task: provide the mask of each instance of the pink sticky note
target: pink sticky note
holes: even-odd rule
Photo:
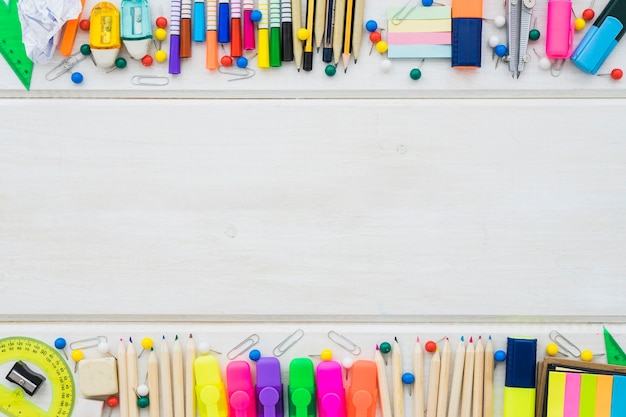
[[[563,417],[579,417],[580,395],[581,377],[581,373],[570,373],[566,373],[565,393],[564,404]]]

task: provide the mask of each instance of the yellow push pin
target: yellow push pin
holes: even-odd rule
[[[307,29],[305,28],[299,28],[296,34],[298,39],[301,41],[305,41],[308,39],[309,33]]]
[[[138,356],[139,359],[142,355],[144,351],[149,350],[154,347],[154,342],[152,338],[148,337],[146,337],[142,339],[141,343],[142,349]]]
[[[81,349],[77,349],[72,351],[71,356],[72,360],[76,361],[75,362],[75,367],[74,371],[76,374],[77,370],[78,362],[84,359],[84,353]]]

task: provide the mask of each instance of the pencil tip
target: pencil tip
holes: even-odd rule
[[[175,336],[175,341],[178,341],[178,335]]]
[[[123,343],[123,338],[120,338],[120,342]]]
[[[193,338],[193,336],[190,332],[189,337],[189,338]]]
[[[464,340],[464,336],[461,336],[460,340],[462,341],[460,342],[464,342],[465,338]]]
[[[418,344],[420,341],[420,340],[419,336],[417,336],[416,341]]]
[[[470,335],[469,343],[473,343],[473,339]]]
[[[357,59],[355,57],[354,61],[355,65],[357,63]]]
[[[489,341],[493,340],[492,339],[491,335],[489,335],[488,338]]]
[[[162,338],[162,340],[165,340],[165,335],[163,335]]]
[[[134,343],[132,341],[132,337],[129,337],[129,342],[132,343]]]
[[[398,343],[398,341],[397,337],[394,337],[395,342]]]
[[[379,346],[377,343],[375,349],[378,351],[379,350]]]

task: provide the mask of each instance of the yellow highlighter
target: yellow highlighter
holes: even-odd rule
[[[197,402],[197,407],[199,411],[200,417],[228,417],[228,407],[226,397],[225,385],[221,376],[218,360],[212,355],[208,354],[196,358],[194,362],[194,374],[196,382],[195,387]]]
[[[504,393],[504,402],[503,417],[535,417],[536,375],[536,357],[537,339],[515,338],[507,338],[507,356],[506,371]]]

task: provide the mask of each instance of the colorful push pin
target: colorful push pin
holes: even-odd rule
[[[155,52],[155,57],[156,61],[160,63],[165,62],[165,61],[167,58],[167,54],[164,50],[160,49]]]
[[[248,60],[247,58],[242,56],[243,57],[238,57],[236,61],[236,64],[238,68],[247,68],[248,64]]]
[[[377,30],[378,26],[377,22],[373,20],[368,20],[365,25],[366,30],[369,32],[373,32]]]
[[[332,360],[333,354],[332,350],[328,349],[325,349],[321,351],[320,357],[322,361],[328,361]]]
[[[262,18],[262,12],[258,10],[253,10],[250,14],[250,19],[251,21],[256,23],[260,21]]]
[[[409,74],[410,79],[415,81],[419,80],[421,78],[422,74],[421,70],[418,68],[412,68]]]
[[[346,369],[350,369],[352,366],[354,362],[353,358],[351,357],[345,357],[341,362],[343,367]]]
[[[575,19],[574,24],[574,28],[576,31],[580,31],[584,29],[586,25],[586,22],[584,18],[580,17],[579,17]]]
[[[388,49],[388,44],[386,41],[382,40],[375,44],[375,47],[378,52],[382,54],[386,53]]]
[[[119,400],[117,396],[113,395],[112,395],[107,398],[105,402],[109,409],[108,417],[111,417],[112,413],[114,407],[115,409],[119,404]]]
[[[604,74],[596,74],[599,76],[609,76],[614,80],[620,80],[623,76],[623,70],[619,68],[614,68],[610,73]]]
[[[167,31],[163,28],[159,28],[155,30],[154,35],[156,39],[157,40],[161,42],[167,38]]]
[[[538,29],[534,28],[530,30],[529,35],[529,39],[532,41],[537,41],[540,37],[540,32]]]
[[[98,344],[97,348],[99,352],[109,356],[112,356],[110,352],[110,346],[108,342],[104,341],[103,341]]]
[[[493,22],[494,26],[498,27],[496,28],[501,28],[505,26],[506,24],[506,18],[500,14],[493,19],[482,19],[488,21]]]
[[[546,345],[546,354],[550,356],[555,356],[560,352],[556,343],[548,343],[550,344]]]
[[[588,8],[583,11],[582,16],[586,21],[590,21],[594,18],[595,14],[594,10],[592,8]]]
[[[390,71],[392,68],[392,64],[390,60],[386,58],[382,60],[380,64],[382,71],[386,73]]]
[[[382,40],[382,36],[381,32],[377,31],[372,31],[369,36],[369,38],[372,43],[369,54],[371,55],[371,53],[375,45]]]
[[[437,349],[437,343],[431,340],[430,340],[425,343],[424,347],[427,352],[434,353]]]
[[[256,362],[257,361],[261,358],[261,352],[257,349],[252,349],[249,353],[249,359]]]
[[[406,373],[403,373],[401,379],[403,384],[409,386],[410,388],[415,381],[415,377],[412,373],[408,372],[404,372]],[[409,395],[412,396],[413,389],[409,389]]]
[[[425,7],[429,7],[433,5],[434,1],[432,0],[422,0],[422,5]]]
[[[114,65],[106,70],[107,73],[111,72],[117,69],[122,69],[126,68],[127,64],[126,58],[120,57],[115,59]]]
[[[378,347],[378,349],[383,356],[385,363],[386,366],[387,364],[387,356],[391,351],[392,347],[390,343],[388,342],[382,342]]]
[[[336,73],[336,67],[332,64],[328,64],[325,68],[325,74],[329,77],[333,77]]]
[[[211,349],[210,345],[206,342],[202,342],[198,344],[198,352],[202,355],[213,353],[221,355],[221,352]]]
[[[75,367],[74,372],[78,371],[77,370],[78,362],[84,359],[84,352],[80,349],[75,349],[77,350],[73,350],[71,354],[72,360],[76,361],[75,362]]]
[[[81,30],[85,31],[89,31],[90,27],[90,20],[88,19],[81,19],[79,23],[79,26]]]
[[[550,68],[551,67],[551,63],[549,59],[545,56],[541,55],[533,48],[533,50],[535,54],[539,59],[539,66],[542,70],[546,70]]]
[[[141,355],[147,350],[151,350],[154,346],[154,339],[153,341],[151,337],[144,337],[141,341],[141,351],[137,357],[137,358],[141,358]],[[148,67],[153,64],[152,63],[152,57],[150,57],[150,64],[147,65],[143,63],[143,58],[140,62],[145,65]],[[151,55],[147,55],[145,56],[149,56]]]
[[[67,340],[61,337],[56,339],[55,338],[54,344],[55,348],[56,348],[62,351],[66,359],[70,359],[68,357],[65,349],[67,345]]]
[[[502,350],[497,350],[494,354],[494,360],[497,362],[504,362],[506,359],[506,352]]]
[[[495,68],[497,68],[499,61],[504,58],[507,53],[508,50],[506,46],[502,44],[498,44],[494,49],[495,54],[499,59],[496,60]]]
[[[160,16],[156,18],[155,23],[158,28],[163,28],[167,27],[168,22],[167,18],[163,16]]]
[[[144,384],[141,384],[137,386],[136,393],[139,397],[143,397],[148,396],[149,392],[149,388],[148,385]]]
[[[143,66],[149,67],[150,66],[153,64],[153,59],[151,55],[145,55],[141,60]],[[142,352],[144,351],[142,348]],[[140,355],[141,357],[141,354]]]
[[[224,55],[220,60],[221,65],[225,67],[230,67],[233,65],[233,61],[232,57],[228,55]]]
[[[298,29],[296,34],[298,39],[301,41],[306,41],[308,38],[308,30],[305,28],[301,28],[299,29]]]

